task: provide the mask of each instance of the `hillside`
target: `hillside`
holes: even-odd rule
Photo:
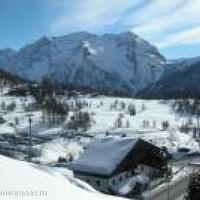
[[[7,70],[4,70],[0,69],[0,80],[1,84],[5,85],[6,84],[11,83],[9,84],[15,85],[19,84],[27,82],[26,81],[26,80],[22,78],[21,77],[6,71]]]
[[[107,134],[119,137],[123,135],[135,138],[142,138],[161,147],[165,147],[172,154],[176,154],[180,148],[188,148],[191,153],[199,152],[199,145],[193,137],[192,127],[190,132],[185,133],[180,130],[182,126],[189,121],[194,128],[197,124],[195,116],[186,116],[175,113],[172,108],[173,100],[168,101],[154,100],[144,100],[128,98],[118,98],[101,96],[93,97],[82,95],[70,99],[66,96],[59,96],[58,100],[69,106],[69,111],[61,122],[56,124],[49,120],[48,112],[44,116],[44,110],[35,105],[35,100],[32,96],[20,97],[6,95],[6,89],[0,96],[0,106],[5,109],[1,111],[1,116],[5,122],[0,125],[0,152],[9,156],[24,160],[27,156],[29,149],[26,135],[29,130],[29,126],[27,114],[31,112],[26,108],[31,106],[32,122],[33,148],[33,161],[44,163],[56,164],[59,157],[67,157],[71,154],[74,159],[78,158],[92,137],[101,137]],[[75,127],[68,125],[74,121],[72,119],[80,113],[89,113],[89,123],[84,127],[77,123]],[[168,130],[163,128],[163,124],[166,120],[169,124]],[[11,110],[6,109],[13,104],[17,105]],[[82,104],[81,108],[77,108],[78,104]]]
[[[160,79],[155,83],[138,92],[137,95],[138,97],[145,98],[156,99],[156,98],[160,99],[169,98],[173,99],[174,98],[199,98],[200,96],[200,85],[199,87],[200,79],[200,60],[199,56],[194,58],[182,59],[177,60],[172,63],[165,66],[165,70],[162,75]]]
[[[200,151],[198,140],[198,135],[196,139],[193,130],[197,125],[196,116],[178,114],[172,108],[173,100],[166,101],[160,100],[145,100],[129,98],[83,95],[78,92],[75,96],[61,95],[56,96],[57,100],[68,107],[68,111],[61,120],[55,123],[52,117],[56,113],[49,113],[37,103],[33,96],[19,96],[9,95],[10,86],[4,87],[0,94],[1,121],[0,126],[0,154],[23,161],[21,162],[0,155],[0,170],[1,180],[0,187],[4,188],[9,191],[33,191],[47,191],[48,195],[44,199],[70,199],[70,200],[82,198],[85,200],[112,199],[117,197],[105,196],[97,192],[85,183],[74,178],[71,171],[67,168],[70,161],[80,158],[79,157],[87,147],[92,138],[99,137],[124,137],[137,139],[141,138],[166,150],[174,163],[178,165],[180,159],[190,159],[194,155],[199,155]],[[29,133],[29,114],[32,113],[31,143]],[[187,123],[189,128],[186,132],[180,128]],[[27,199],[27,196],[20,196],[20,199]],[[30,160],[32,163],[23,162]],[[164,126],[167,120],[168,126]],[[7,199],[13,199],[9,195]],[[14,177],[16,181],[9,181],[13,179]]]
[[[2,156],[0,156],[0,169],[1,183],[0,181],[1,195],[4,200],[9,200],[18,199],[23,200],[27,199],[32,200],[38,198],[49,200],[54,200],[56,199],[63,200],[67,199],[72,200],[78,199],[89,200],[99,200],[103,199],[107,200],[118,199],[123,199],[106,195],[101,194],[93,189],[87,184],[73,178],[70,172],[66,169],[62,171],[55,168],[55,169],[40,166],[31,164],[25,162],[19,161]]]

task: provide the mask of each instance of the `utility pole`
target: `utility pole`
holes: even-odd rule
[[[28,117],[29,129],[29,136],[28,143],[29,149],[28,162],[32,161],[31,160],[32,148],[31,149],[32,143],[32,118],[33,114],[27,114],[26,116]]]
[[[169,169],[169,164],[167,164],[167,200],[170,200],[170,180],[172,176],[172,175],[168,173],[172,173],[171,172],[172,167],[171,164]],[[169,170],[170,170],[170,171],[169,172]]]
[[[200,122],[199,115],[199,111],[198,109],[198,112],[197,121],[198,119],[197,124],[198,130],[197,139],[199,139],[200,135],[200,129],[199,131],[200,127]]]
[[[167,200],[170,200],[169,195],[170,197],[170,192],[169,181],[171,180],[167,180],[167,188],[168,186],[167,193]]]
[[[198,140],[200,136],[200,129],[199,131],[200,127],[200,118],[199,120],[200,114],[200,110],[199,105],[198,105],[196,113],[197,123],[197,125],[196,138],[194,139]]]

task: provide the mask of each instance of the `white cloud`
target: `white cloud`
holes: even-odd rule
[[[191,44],[196,42],[200,42],[200,26],[199,26],[181,33],[178,37],[178,39],[177,37],[178,41],[184,44],[188,43],[192,43]]]
[[[63,15],[57,19],[56,18],[55,22],[51,28],[52,32],[63,32],[67,31],[71,32],[73,31],[82,30],[82,29],[91,31],[100,29],[105,26],[108,26],[112,25],[118,21],[126,11],[128,9],[132,6],[138,4],[138,1],[128,0],[120,1],[122,0],[84,0],[86,1],[80,0],[76,0],[73,4],[73,0],[72,3],[72,8],[68,8],[70,7],[69,2],[64,3],[64,0],[61,0],[62,9]]]
[[[139,35],[163,48],[177,44],[188,44],[198,42],[200,42],[200,4],[200,0],[126,0],[49,0],[53,5],[60,9],[60,15],[55,20],[51,28],[53,34],[70,32],[82,30],[93,31],[100,31],[105,28],[110,31],[119,29],[119,32],[123,26],[124,29],[129,29],[135,32]]]
[[[175,45],[179,45],[184,44],[182,45],[189,44],[193,44],[200,43],[200,26],[198,27],[192,28],[188,30],[182,32],[169,35],[165,40],[165,41],[158,43],[157,46],[161,48],[164,48]]]
[[[133,24],[133,20],[136,21],[136,24],[142,24],[142,25],[151,23],[152,21],[157,20],[161,17],[171,14],[173,14],[174,11],[172,11],[182,4],[184,0],[162,0],[151,0],[149,4],[146,5],[148,6],[143,6],[142,8],[137,10],[129,15],[124,21],[124,23],[128,25],[129,24],[130,26],[132,22]]]
[[[200,16],[200,11],[199,9],[200,5],[200,1],[198,0],[188,0],[183,3],[185,4],[179,5],[175,10],[174,8],[172,13],[167,13],[163,11],[163,15],[161,14],[162,15],[156,17],[150,18],[150,20],[143,24],[138,27],[132,29],[135,31],[135,32],[156,44],[157,45],[161,48],[163,48],[171,46],[178,44],[188,44],[200,42],[198,33],[195,29],[199,30],[200,22],[199,20]],[[192,37],[188,37],[188,35],[192,35]]]

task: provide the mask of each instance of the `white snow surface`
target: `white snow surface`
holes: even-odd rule
[[[134,176],[130,178],[118,185],[114,188],[113,189],[119,194],[124,196],[130,193],[134,188],[136,184],[136,183],[145,184],[149,183],[150,180],[148,179],[150,178],[142,174],[139,175],[135,176]]]
[[[85,200],[100,200],[104,199],[106,200],[119,199],[123,199],[121,198],[113,197],[101,194],[102,193],[97,192],[88,185],[81,181],[77,180],[70,176],[70,171],[62,172],[59,170],[46,167],[45,169],[40,166],[31,164],[21,161],[14,160],[0,155],[0,174],[1,178],[0,185],[1,194],[0,199],[7,200],[34,200],[38,199],[49,200],[56,200],[54,199],[63,200],[76,200],[80,199]],[[44,192],[41,196],[39,195],[40,191]],[[36,195],[30,195],[32,191]]]
[[[161,100],[145,100],[126,98],[121,98],[107,97],[101,96],[103,97],[89,98],[85,98],[87,102],[91,103],[91,108],[84,110],[90,112],[94,122],[88,132],[95,135],[95,136],[105,134],[105,132],[109,132],[112,135],[120,136],[120,135],[124,134],[129,137],[137,138],[141,138],[161,147],[163,146],[167,147],[168,151],[172,153],[176,152],[178,148],[184,147],[188,148],[193,152],[200,152],[199,144],[192,137],[192,133],[191,132],[187,134],[180,132],[179,127],[185,122],[189,119],[192,119],[194,125],[197,123],[195,117],[181,116],[173,111],[171,107],[172,100],[167,101]],[[135,107],[137,112],[135,116],[130,116],[128,112],[128,106],[132,103]],[[115,127],[116,121],[121,113],[123,115],[122,122],[122,127],[120,128]],[[162,121],[169,121],[169,130],[162,130]],[[117,101],[118,102],[117,109],[112,109],[110,104],[113,104]],[[143,127],[143,121],[146,120],[150,123],[147,127]],[[122,102],[126,104],[125,110],[120,107]],[[129,123],[129,127],[126,126],[127,120]],[[153,123],[155,122],[155,128]],[[103,102],[103,105],[100,103]]]
[[[39,159],[42,163],[56,162],[60,156],[65,158],[70,156],[68,155],[71,154],[72,154],[75,160],[76,159],[79,157],[79,153],[82,153],[83,149],[83,146],[79,144],[76,140],[66,140],[62,138],[58,138],[50,142],[43,145],[42,144],[41,151],[41,157],[37,159]]]
[[[171,108],[171,101],[153,100],[143,100],[131,98],[122,98],[99,96],[94,98],[87,96],[80,96],[79,99],[87,102],[91,106],[82,108],[82,111],[87,111],[91,116],[91,126],[86,133],[95,137],[103,136],[107,131],[113,136],[120,136],[123,134],[136,139],[141,138],[150,142],[158,146],[165,146],[170,153],[176,153],[179,148],[189,148],[191,153],[200,151],[198,142],[192,137],[193,133],[191,131],[187,134],[180,132],[179,127],[190,118],[193,122],[194,127],[197,121],[193,116],[181,116],[173,112]],[[76,160],[83,151],[83,147],[90,142],[90,138],[79,137],[71,139],[66,138],[62,139],[58,138],[38,147],[43,152],[39,160],[46,163],[51,162],[57,162],[59,156],[65,157],[71,152]],[[7,104],[15,101],[17,105],[16,109],[10,112],[1,112],[1,116],[7,121],[0,125],[0,134],[17,134],[21,130],[27,133],[29,127],[27,115],[28,113],[23,108],[23,103],[27,104],[33,102],[32,97],[27,97],[27,101],[23,102],[20,97],[4,95],[4,91],[0,96],[0,104],[3,100]],[[32,131],[34,135],[49,137],[53,135],[58,135],[64,131],[63,124],[57,127],[53,126],[49,127],[48,125],[45,126],[41,124],[42,112],[41,110],[32,111],[33,117],[33,122]],[[136,107],[136,116],[129,116],[128,107],[131,103]],[[123,115],[121,128],[117,128],[115,123],[120,115]],[[162,130],[162,122],[167,120],[170,126],[168,130]],[[148,120],[150,124],[146,127],[143,126],[143,121]],[[115,104],[116,100],[118,103],[116,109],[111,108],[111,105]],[[19,124],[15,124],[15,119],[19,117]],[[122,102],[125,104],[125,108],[120,107]],[[154,120],[156,123],[154,128],[153,124]],[[73,113],[71,111],[69,115],[70,117]],[[127,128],[127,121],[129,122],[129,126]],[[68,101],[74,101],[73,99]]]

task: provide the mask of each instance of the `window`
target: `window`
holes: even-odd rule
[[[119,179],[120,183],[122,181],[122,177],[120,175]]]
[[[98,179],[96,182],[97,186],[100,186],[100,181]]]
[[[112,183],[113,187],[116,183],[115,180],[113,180]]]

